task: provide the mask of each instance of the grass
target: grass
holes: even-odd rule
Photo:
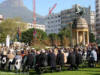
[[[82,68],[77,71],[66,71],[68,70],[59,72],[49,73],[44,73],[41,75],[52,75],[50,74],[55,75],[100,75],[100,68]],[[29,72],[25,73],[18,73],[10,72],[6,72],[0,71],[0,75],[38,75],[34,72],[33,72],[27,73]]]
[[[63,67],[64,71],[51,73],[50,72],[48,73],[44,73],[41,75],[100,75],[100,62],[95,66],[98,68],[80,68],[79,70],[75,71],[70,71],[66,70],[69,68],[67,67],[68,68],[64,67],[64,69]],[[12,72],[0,71],[0,75],[38,75],[35,71],[31,70],[29,71],[31,72],[26,72],[24,73],[20,72],[18,73]],[[81,66],[83,66],[82,64]],[[85,65],[85,67],[86,67],[86,66]]]
[[[86,68],[88,69],[81,69],[78,71],[69,71],[57,72],[56,72],[51,75],[95,75],[100,75],[100,68],[93,68],[95,69],[91,68]],[[48,74],[42,74],[45,75],[50,75],[52,74],[50,73],[46,73]]]

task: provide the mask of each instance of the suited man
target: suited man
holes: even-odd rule
[[[36,63],[37,68],[36,66],[37,73],[41,74],[42,73],[47,70],[46,69],[45,67],[48,65],[47,60],[47,56],[44,49],[42,49],[40,54],[35,57],[37,58],[36,61],[37,65]]]
[[[70,66],[68,70],[70,70],[77,69],[76,62],[76,57],[75,53],[73,49],[71,49],[68,57],[68,61],[70,65]]]
[[[53,72],[53,70],[56,70],[56,56],[52,50],[50,48],[48,56],[48,64],[51,68],[51,72]]]
[[[77,70],[79,66],[82,62],[82,56],[79,49],[76,49],[76,64],[77,68],[76,66]]]
[[[22,71],[23,73],[26,69],[26,72],[28,70],[27,61],[28,55],[28,51],[24,51],[24,55],[22,61]]]
[[[59,70],[60,72],[62,69],[63,64],[64,66],[64,57],[63,50],[58,50],[57,59],[57,65],[60,65]],[[67,59],[67,58],[66,57],[66,59]]]
[[[31,51],[30,49],[28,56],[27,54],[27,58],[26,65],[28,66],[28,70],[34,66],[35,60],[35,56]]]
[[[42,62],[38,65],[41,67],[46,67],[48,65],[47,60],[47,56],[44,49],[42,49],[40,54],[39,57],[39,61]]]
[[[37,51],[36,54],[36,58],[35,71],[38,73],[40,73],[40,62],[41,64],[40,59],[40,51]]]

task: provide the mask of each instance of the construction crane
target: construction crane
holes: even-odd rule
[[[33,0],[33,27],[35,27],[36,23],[36,2],[37,1]]]
[[[35,27],[36,29],[36,2],[37,1],[33,0],[33,29],[34,27],[33,33],[33,37],[37,38],[36,37],[36,33],[37,34]]]
[[[49,11],[49,15],[53,13],[51,12],[56,8],[57,4],[57,3],[53,5],[53,6]]]

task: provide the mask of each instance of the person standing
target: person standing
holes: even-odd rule
[[[50,48],[48,56],[48,64],[51,68],[51,72],[54,72],[52,71],[56,70],[56,56],[52,50]]]
[[[96,48],[92,48],[92,50],[90,56],[90,67],[96,67],[97,57],[97,53],[95,49]]]
[[[26,65],[28,66],[28,70],[34,66],[35,58],[35,57],[30,49],[28,56],[27,57]]]
[[[3,54],[1,56],[1,69],[3,69],[4,70],[6,66],[7,62],[7,52],[6,48],[3,52]]]
[[[69,69],[67,70],[72,70],[77,69],[76,62],[76,55],[74,51],[74,49],[70,49],[69,55],[68,58],[68,62],[70,65]]]
[[[17,73],[21,68],[22,59],[21,52],[20,50],[17,50],[17,54],[14,59],[13,63],[15,64],[15,69]]]
[[[76,49],[76,55],[75,53],[76,57],[76,68],[78,71],[79,66],[82,62],[82,55],[80,51],[80,49]]]
[[[63,50],[58,50],[57,59],[56,58],[57,64],[57,65],[61,66],[59,67],[59,71],[61,71],[63,66],[64,66],[64,57]]]
[[[9,51],[8,56],[7,54],[8,62],[8,70],[10,71],[11,70],[13,61],[15,56],[12,52],[13,51]]]

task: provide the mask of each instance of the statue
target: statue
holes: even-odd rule
[[[82,17],[82,15],[83,17],[85,13],[85,9],[81,7],[80,7],[77,5],[75,5],[75,12],[76,18],[73,19],[73,23],[72,27],[75,28],[76,28],[78,18]]]
[[[81,8],[77,5],[75,5],[75,12],[78,18],[79,17],[80,17],[84,15],[85,13],[85,9],[83,8]]]
[[[10,43],[10,37],[11,36],[7,35],[6,41],[6,45],[9,49]]]

